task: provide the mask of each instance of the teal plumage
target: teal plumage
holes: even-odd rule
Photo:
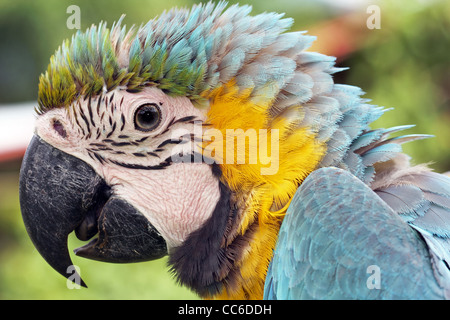
[[[439,258],[430,261],[430,248],[423,239],[424,233],[415,231],[404,222],[400,215],[365,184],[347,171],[335,168],[322,168],[312,173],[299,188],[292,202],[280,231],[277,247],[266,281],[265,299],[435,299],[448,298],[448,271]],[[378,266],[380,273],[379,288],[370,286],[371,266]],[[448,189],[450,178],[443,182],[449,200]]]
[[[425,166],[410,166],[409,157],[402,153],[401,144],[432,136],[411,134],[390,138],[391,134],[414,127],[409,125],[373,130],[368,125],[388,110],[370,105],[368,100],[361,98],[363,92],[357,87],[329,83],[328,89],[322,89],[305,104],[310,113],[304,117],[318,126],[319,138],[327,142],[327,151],[316,171],[310,174],[297,191],[284,219],[265,284],[265,299],[272,299],[449,299],[450,292],[450,178],[433,172]],[[367,267],[377,265],[381,271],[381,288],[377,290],[367,286]],[[317,55],[314,63],[325,67],[320,71],[326,74],[332,73],[329,58]]]
[[[315,113],[319,129],[319,136],[327,142],[327,152],[317,170],[310,174],[297,191],[281,227],[277,244],[265,283],[265,299],[272,299],[448,299],[450,295],[450,178],[430,171],[426,166],[410,166],[409,157],[402,153],[401,144],[432,136],[411,134],[390,138],[391,134],[414,127],[409,125],[373,130],[368,126],[387,110],[370,105],[368,100],[360,98],[363,93],[358,87],[333,84],[331,90],[325,91],[322,96],[313,98],[305,104]],[[371,265],[379,266],[382,274],[381,289],[369,289],[366,282],[370,275],[366,270]]]

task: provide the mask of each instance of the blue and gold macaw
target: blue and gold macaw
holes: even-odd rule
[[[371,105],[358,87],[333,83],[332,74],[342,70],[335,67],[335,58],[307,51],[315,38],[302,32],[287,32],[293,21],[276,12],[250,16],[251,7],[221,3],[197,5],[190,9],[173,9],[137,28],[125,29],[122,18],[109,29],[104,23],[76,33],[70,41],[65,41],[52,57],[48,69],[40,78],[35,133],[23,161],[20,180],[20,202],[26,228],[38,251],[55,270],[67,277],[67,267],[72,265],[67,248],[67,235],[74,231],[79,239],[91,241],[74,252],[79,256],[109,262],[131,262],[152,260],[168,255],[170,268],[179,283],[188,287],[204,298],[231,299],[437,299],[450,297],[450,178],[433,172],[424,165],[413,165],[400,148],[403,143],[428,137],[424,135],[404,135],[391,138],[391,134],[411,128],[405,125],[386,129],[371,129],[370,124],[384,113],[384,109]]]

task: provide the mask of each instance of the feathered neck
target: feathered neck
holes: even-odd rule
[[[211,105],[207,117],[207,124],[215,130],[205,130],[204,137],[203,153],[215,160],[213,167],[220,181],[221,197],[211,218],[203,227],[190,235],[183,245],[171,252],[169,260],[178,281],[196,291],[200,296],[210,298],[262,299],[265,276],[272,256],[283,215],[291,198],[302,181],[310,172],[316,168],[324,153],[324,145],[318,143],[314,133],[306,127],[299,128],[300,117],[294,114],[290,117],[283,116],[272,118],[267,111],[270,106],[270,101],[258,104],[251,100],[248,92],[239,91],[232,81],[210,96]],[[270,154],[270,163],[264,162],[259,155],[254,163],[238,163],[237,158],[239,153],[260,155],[263,147],[270,148],[272,142],[277,144],[274,154]],[[246,139],[245,134],[251,131],[265,130],[266,134],[258,136],[256,140]],[[270,166],[277,168],[270,174],[261,174],[261,170]],[[234,152],[231,163],[226,162],[228,152]],[[227,135],[230,129],[241,129],[233,131],[234,137],[230,140]],[[246,117],[234,116],[245,110]],[[272,136],[276,131],[278,139],[272,140]],[[235,137],[236,141],[244,141],[243,145],[235,144]],[[228,141],[234,141],[231,148]]]

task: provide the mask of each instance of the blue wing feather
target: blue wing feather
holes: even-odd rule
[[[446,297],[445,282],[442,278],[446,276],[442,269],[436,268],[430,256],[428,241],[417,228],[411,228],[408,223],[373,191],[367,185],[347,171],[331,167],[316,170],[308,176],[296,192],[280,230],[279,236],[273,259],[269,267],[265,288],[265,299],[438,299]],[[380,290],[367,285],[371,273],[367,271],[370,266],[377,266],[380,271]],[[419,206],[419,200],[411,203],[412,207]],[[405,207],[399,206],[404,211]]]
[[[400,206],[397,211],[403,219],[413,228],[419,232],[425,241],[429,249],[431,261],[436,278],[442,287],[446,288],[446,298],[450,298],[450,177],[432,172],[423,168],[419,168],[413,171],[409,168],[397,175],[395,185],[380,186],[375,191],[389,205],[393,208]]]

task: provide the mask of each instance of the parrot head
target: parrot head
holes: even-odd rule
[[[226,2],[194,6],[191,10],[177,9],[166,12],[139,28],[125,29],[122,18],[109,29],[104,23],[76,33],[70,41],[65,41],[52,57],[47,71],[40,76],[35,134],[24,157],[20,178],[20,203],[25,226],[37,250],[56,271],[68,277],[67,269],[72,263],[67,247],[67,236],[72,232],[87,244],[75,250],[77,256],[108,262],[123,263],[153,260],[168,255],[170,268],[178,281],[204,297],[261,298],[265,276],[285,209],[300,183],[318,164],[324,153],[324,143],[332,132],[332,126],[320,133],[317,118],[333,122],[332,116],[321,117],[301,107],[332,87],[333,60],[322,55],[316,64],[317,57],[304,51],[315,38],[301,32],[283,33],[293,22],[273,12],[250,17],[250,7],[232,6],[226,9]],[[235,143],[240,137],[246,153],[256,155],[253,162],[247,154],[240,162],[239,157]],[[235,133],[232,146],[227,143],[229,129]],[[264,161],[262,150],[268,151],[270,161]],[[276,169],[265,175],[262,169]]]

